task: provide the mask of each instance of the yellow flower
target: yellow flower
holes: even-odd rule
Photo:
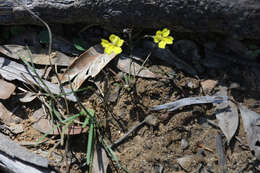
[[[104,52],[110,55],[113,51],[116,55],[121,53],[122,51],[121,46],[123,45],[124,41],[125,40],[119,39],[121,38],[113,34],[111,34],[109,38],[109,39],[112,42],[107,41],[109,40],[102,39],[101,40],[101,44],[104,48]]]
[[[167,43],[168,44],[173,44],[173,42],[174,38],[171,36],[169,36],[170,32],[170,30],[166,28],[161,31],[159,30],[157,31],[155,36],[154,37],[154,42],[157,43],[158,43],[158,47],[161,48],[163,48],[164,49]]]

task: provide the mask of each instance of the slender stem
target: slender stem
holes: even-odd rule
[[[122,142],[125,138],[127,138],[129,134],[130,134],[136,129],[142,125],[147,121],[145,120],[143,120],[143,121],[139,123],[133,127],[123,136],[114,142],[110,145],[111,148],[117,145]]]

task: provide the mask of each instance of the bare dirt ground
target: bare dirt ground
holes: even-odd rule
[[[224,135],[219,128],[213,124],[217,122],[215,114],[215,107],[211,104],[187,106],[172,112],[162,111],[152,111],[151,107],[177,100],[181,98],[208,95],[213,95],[222,87],[227,87],[229,97],[260,114],[260,82],[258,74],[249,66],[232,62],[223,68],[214,68],[204,67],[201,73],[197,76],[191,76],[176,68],[151,56],[145,66],[156,74],[164,75],[171,74],[175,77],[164,79],[148,79],[137,77],[131,81],[127,87],[121,73],[112,62],[96,77],[104,82],[106,87],[103,91],[106,97],[101,96],[99,91],[92,82],[84,82],[83,87],[89,86],[88,90],[79,93],[79,97],[84,106],[94,109],[96,117],[100,124],[100,135],[104,135],[109,144],[121,137],[135,125],[142,121],[149,115],[156,116],[157,122],[155,126],[144,124],[136,130],[126,139],[117,146],[113,148],[121,164],[132,173],[177,173],[190,172],[211,173],[222,172],[218,162],[218,154],[216,150],[216,137],[220,133],[224,148],[227,170],[226,172],[239,173],[260,172],[260,166],[248,146],[242,120],[241,120],[235,136],[228,145]],[[87,172],[87,168],[84,164],[86,155],[87,134],[74,135],[69,137],[69,152],[65,154],[64,145],[54,146],[59,136],[50,136],[47,142],[34,146],[34,142],[44,135],[32,127],[32,115],[41,106],[41,102],[37,99],[30,103],[20,103],[15,94],[10,99],[1,101],[11,111],[19,104],[19,108],[13,113],[22,119],[18,123],[23,125],[23,133],[13,134],[7,131],[1,131],[8,135],[15,141],[32,151],[49,158],[51,166],[62,172],[68,170],[72,173]],[[125,172],[110,160],[108,172]],[[203,81],[209,81],[206,85]],[[204,53],[200,53],[203,58]]]

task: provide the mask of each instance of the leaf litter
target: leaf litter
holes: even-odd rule
[[[240,106],[239,104],[239,108],[243,122],[244,128],[245,129],[247,142],[251,150],[255,152],[254,153],[257,159],[260,160],[260,144],[259,146],[260,140],[260,114],[256,113],[257,112],[252,111],[246,107],[241,104]]]
[[[131,75],[146,78],[155,78],[153,79],[159,78],[159,76],[155,74],[148,69],[140,65],[134,60],[132,60],[128,57],[126,57],[122,55],[120,55],[117,61],[117,68],[123,72],[128,73]]]
[[[55,135],[60,135],[61,133],[61,129],[58,127],[56,127],[54,126],[48,116],[47,118],[42,108],[41,108],[37,110],[33,113],[34,122],[35,121],[32,125],[33,128],[39,131],[44,134]],[[64,133],[64,134],[69,135],[73,135],[80,134],[88,132],[88,128],[83,128],[80,126],[70,126],[69,129],[68,127]]]
[[[26,83],[29,84],[33,84],[41,87],[42,88],[46,90],[49,89],[50,91],[51,92],[55,94],[61,94],[61,90],[59,86],[48,81],[42,79],[42,82],[43,80],[44,84],[37,78],[37,75],[25,66],[14,61],[12,61],[6,58],[0,57],[0,73],[3,77],[4,78],[8,80],[15,80],[15,79]],[[76,99],[71,89],[65,88],[63,88],[67,98],[68,99],[72,101],[76,102]],[[42,76],[42,72],[41,71],[36,69],[36,73],[40,76]]]
[[[237,107],[233,102],[229,101],[228,102],[221,105],[222,106],[217,105],[216,110],[216,117],[218,121],[218,124],[220,128],[224,134],[227,139],[228,143],[228,145],[235,134],[237,130],[239,123],[239,117]]]
[[[63,83],[72,79],[75,77],[75,78],[72,83],[72,87],[77,90],[88,77],[95,77],[111,60],[117,56],[113,53],[109,55],[103,53],[103,49],[101,45],[97,45],[90,48],[73,61],[72,63],[63,74],[61,78],[62,83]]]
[[[149,68],[145,68],[141,66],[135,60],[131,63],[135,64],[132,67],[128,66],[130,63],[130,59],[125,59],[124,58],[125,62],[120,62],[121,58],[120,55],[116,65],[125,64],[125,68],[120,69],[121,67],[117,68],[126,73],[143,78],[151,78],[145,80],[152,83],[147,86],[137,86],[137,93],[139,94],[141,89],[139,88],[143,87],[145,92],[140,92],[142,93],[135,98],[147,100],[146,97],[149,96],[153,101],[149,102],[158,105],[149,110],[154,110],[151,114],[155,114],[155,110],[168,109],[170,115],[175,114],[173,111],[178,109],[182,110],[180,114],[184,115],[186,114],[182,114],[183,110],[186,111],[186,109],[181,109],[183,107],[191,105],[211,104],[215,105],[215,114],[218,121],[218,125],[223,133],[227,139],[229,144],[231,140],[236,134],[235,133],[238,128],[239,122],[239,118],[237,108],[235,104],[229,100],[226,94],[222,95],[191,97],[187,97],[187,95],[179,95],[179,91],[174,91],[171,97],[164,93],[172,93],[172,91],[168,91],[167,87],[158,89],[159,88],[155,88],[160,81],[151,82],[150,79],[157,79],[157,75],[151,72]],[[166,168],[165,172],[169,172],[169,167],[172,167],[166,164],[171,161],[171,165],[175,163],[167,157],[179,157],[178,154],[183,154],[178,152],[175,141],[181,141],[177,136],[171,133],[176,131],[172,129],[181,129],[185,131],[189,131],[192,135],[190,136],[183,136],[191,141],[189,148],[186,150],[184,151],[190,154],[188,149],[195,146],[191,143],[195,141],[193,137],[194,132],[192,128],[189,128],[191,124],[195,126],[193,120],[187,124],[181,124],[179,121],[179,125],[171,126],[171,120],[176,119],[177,116],[170,119],[166,124],[158,123],[161,125],[158,126],[159,130],[147,130],[147,128],[142,128],[140,133],[136,132],[133,136],[133,141],[137,135],[137,137],[141,135],[147,142],[143,143],[139,146],[143,151],[133,151],[138,155],[131,154],[130,149],[127,153],[131,159],[123,161],[128,164],[131,169],[132,158],[139,158],[143,160],[142,166],[147,168],[149,164],[159,164]],[[67,64],[60,64],[63,62],[53,63],[55,64],[65,66],[69,66],[65,73],[63,75],[63,82],[67,81],[74,78],[74,81],[72,82],[74,89],[78,89],[82,84],[88,77],[94,77],[115,57],[109,57],[108,60],[103,60],[106,58],[102,51],[98,52],[94,46],[81,55],[80,57],[75,59],[72,63],[68,61]],[[182,58],[178,57],[178,54],[173,54],[168,48],[167,51],[163,53],[163,51],[159,50],[155,50],[154,54],[156,58],[159,58],[189,74],[193,75],[197,74],[196,70],[191,66],[183,61]],[[134,101],[129,98],[123,100],[126,104],[123,105],[124,107],[120,107],[120,112],[117,112],[117,115],[126,122],[127,127],[131,128],[131,124],[136,120],[135,114],[137,114],[138,119],[140,118],[142,124],[142,114],[146,114],[147,112],[138,113],[139,109],[143,109],[143,106],[137,105],[141,107],[134,107],[132,112],[129,113],[133,119],[128,119],[128,113],[125,113],[125,108],[128,112],[130,105],[126,105]],[[34,128],[43,133],[45,133],[50,130],[51,130],[52,126],[49,119],[46,117],[44,117],[40,120],[34,122],[34,125],[38,123],[39,126]],[[95,149],[94,155],[94,168],[99,168],[103,167],[105,169],[97,169],[97,172],[106,172],[107,164],[106,160],[107,158],[105,153],[101,150],[101,154],[104,159],[102,165],[95,156],[99,152]],[[118,110],[117,109],[118,104],[122,104],[121,91],[120,94],[120,98],[118,95],[118,91],[122,90],[119,84],[117,88],[115,97],[111,99],[113,110],[111,113]],[[34,102],[33,98],[34,99],[38,93],[32,93],[28,92],[28,96],[26,92],[24,98],[21,98],[20,101],[29,102]],[[154,151],[153,152],[147,165],[146,159],[141,158],[142,152],[146,152],[150,150]],[[11,80],[17,79],[14,74],[1,72],[4,77],[4,79]],[[194,167],[200,165],[200,161],[195,164],[187,167],[181,165],[184,169],[192,171]],[[161,105],[160,103],[170,98],[171,99],[175,99],[176,101]],[[140,171],[141,167],[135,161],[136,166],[132,166],[133,170],[135,167],[135,172]],[[216,84],[215,84],[207,91],[207,95],[211,93],[215,90]],[[160,155],[161,157],[156,158],[157,152],[160,152],[162,149],[165,155]],[[38,61],[36,57],[35,63],[44,64],[45,60]],[[5,54],[9,57],[19,55],[19,51],[11,55]],[[26,70],[28,74],[33,74],[30,70],[27,69],[22,71],[24,74]],[[126,142],[123,146],[120,150],[126,146],[126,148],[131,145]],[[42,70],[37,70],[37,74],[38,72],[41,77],[43,75]],[[192,161],[193,156],[188,155],[187,160]],[[44,52],[42,58],[46,58],[46,65],[48,60],[48,55],[44,56]],[[201,166],[205,168],[209,168],[207,163]],[[65,133],[69,135],[79,134],[79,132],[74,133]],[[253,147],[249,147],[253,150],[256,145],[251,141]],[[182,86],[181,90],[187,90],[186,86]],[[53,135],[59,134],[57,128],[57,132],[50,134]],[[175,156],[173,156],[172,152],[179,153]],[[179,80],[178,75],[174,81],[175,82]],[[163,140],[169,138],[169,141],[164,142]],[[210,156],[210,154],[206,152],[206,157]],[[207,137],[204,142],[210,141]],[[20,77],[22,82],[25,82],[22,77]],[[195,92],[189,90],[190,93],[194,94]],[[167,150],[164,149],[164,145],[167,146]],[[9,61],[8,63],[13,64],[13,61]],[[115,135],[113,139],[120,139],[120,137],[115,138]],[[153,97],[157,97],[158,100],[152,98]],[[144,80],[140,80],[144,83],[141,84],[145,84]],[[201,135],[201,140],[205,140],[204,139]],[[161,141],[157,144],[156,140]],[[100,109],[98,104],[94,106],[96,106]],[[212,152],[212,146],[209,146]],[[24,56],[28,56],[25,53],[24,51]],[[220,81],[219,79],[217,80],[214,79],[214,81]],[[216,141],[212,140],[215,145]],[[19,50],[19,46],[15,48]],[[16,70],[16,75],[19,74]],[[54,55],[50,57],[55,58]],[[12,70],[8,68],[9,72]],[[240,111],[242,115],[242,112],[240,107]],[[215,139],[215,135],[212,135],[214,138]],[[141,73],[145,71],[145,74]],[[168,83],[173,81],[167,81]],[[167,137],[168,133],[170,137]],[[171,153],[168,156],[167,153]],[[172,166],[176,168],[176,165]],[[92,51],[93,54],[89,53]],[[170,160],[165,159],[166,157]],[[181,97],[183,99],[178,99]],[[145,146],[143,148],[140,146]],[[198,152],[194,150],[193,152]],[[98,58],[101,57],[101,60]],[[38,56],[36,52],[36,56]],[[216,56],[219,54],[215,54]],[[135,68],[132,70],[131,68]],[[202,130],[206,130],[205,128]],[[162,132],[166,131],[166,133]],[[185,135],[185,133],[181,134]],[[146,146],[148,150],[145,148]],[[153,147],[157,147],[156,149]],[[30,61],[29,59],[26,60]]]
[[[31,47],[29,47],[18,45],[0,45],[0,53],[1,53],[9,57],[17,60],[21,58],[21,57],[25,58],[26,61],[31,62],[31,58],[33,63],[41,65],[50,65],[50,61],[51,59],[51,63],[56,65],[63,66],[68,66],[73,60],[73,58],[68,56],[61,52],[57,51],[51,53],[50,57],[49,59],[48,51],[47,49]]]
[[[13,84],[4,80],[0,79],[0,99],[7,99],[12,95],[16,88],[17,87]]]

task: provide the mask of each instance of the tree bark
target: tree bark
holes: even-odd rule
[[[75,23],[98,24],[115,28],[122,30],[122,29],[131,27],[138,28],[159,28],[166,27],[180,31],[202,33],[215,32],[231,36],[235,36],[239,38],[249,38],[253,39],[260,38],[260,0],[18,0],[27,7],[48,23],[63,23],[68,24]],[[2,0],[0,3],[0,22],[2,25],[23,24],[39,24],[22,6],[17,4],[15,0]]]

